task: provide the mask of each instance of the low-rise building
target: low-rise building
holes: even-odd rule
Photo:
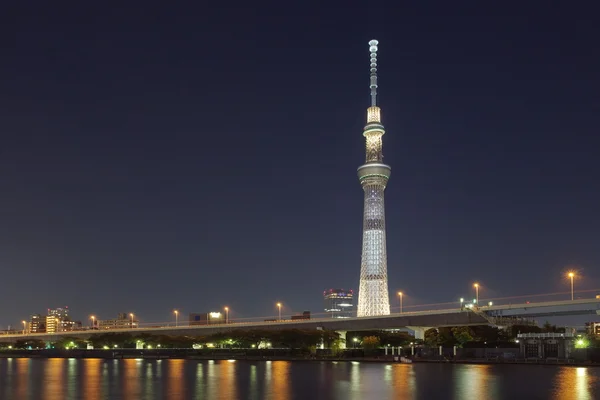
[[[524,358],[539,359],[546,359],[550,358],[561,359],[569,359],[574,347],[574,336],[570,333],[525,333],[516,335],[519,341],[521,354]]]
[[[49,309],[46,317],[45,318],[45,331],[48,333],[54,333],[59,332],[72,331],[80,328],[82,323],[78,322],[72,321],[69,315],[69,310],[67,306],[53,309]]]
[[[71,331],[78,329],[82,324],[68,319],[63,319],[55,315],[49,315],[45,317],[45,333],[53,333]]]
[[[600,338],[600,322],[588,322],[590,323],[586,323],[587,333],[590,336],[594,336]]]
[[[45,333],[46,331],[46,319],[39,314],[33,314],[30,319],[29,328],[30,333]]]
[[[204,325],[219,324],[223,324],[227,321],[225,320],[226,316],[220,312],[207,312],[205,313],[190,313],[188,321],[189,321],[189,325]]]
[[[132,314],[123,313],[119,313],[116,319],[98,320],[97,323],[98,329],[126,329],[137,328],[139,324],[138,322]]]

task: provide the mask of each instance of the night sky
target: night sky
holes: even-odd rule
[[[0,328],[51,308],[68,305],[77,319],[114,318],[118,312],[135,312],[143,322],[172,320],[175,307],[184,315],[231,307],[231,318],[276,315],[276,301],[284,303],[284,313],[322,310],[322,290],[338,287],[359,289],[363,196],[355,169],[364,162],[363,128],[369,101],[369,39],[379,39],[379,100],[385,127],[384,154],[393,171],[386,193],[389,292],[405,291],[405,305],[444,302],[473,295],[472,282],[480,281],[482,298],[569,291],[564,273],[573,266],[578,272],[576,289],[600,288],[600,164],[599,27],[595,13],[586,8],[548,6],[547,2],[471,3],[462,8],[455,2],[389,2],[308,4],[235,2],[159,6],[153,1],[115,7],[86,4],[68,7],[43,1],[1,6],[0,29],[3,44],[0,59]]]

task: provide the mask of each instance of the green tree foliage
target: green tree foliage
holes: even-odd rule
[[[87,348],[87,342],[77,337],[72,337],[66,336],[57,341],[51,343],[51,347],[58,349],[83,349]]]
[[[105,346],[112,348],[116,347],[121,348],[135,348],[136,339],[132,335],[128,333],[102,333],[104,334],[91,335],[89,342],[97,349],[103,348]]]
[[[458,345],[462,347],[463,346],[468,342],[474,341],[473,340],[472,331],[470,327],[465,326],[463,327],[454,327],[450,330],[452,330],[452,334]]]
[[[438,330],[436,328],[432,328],[427,330],[424,332],[424,344],[431,347],[438,346],[439,336]]]
[[[46,344],[44,341],[35,339],[28,339],[26,340],[18,340],[11,346],[15,349],[44,349],[46,348]],[[6,348],[8,348],[9,344],[6,344]]]
[[[296,329],[292,329],[288,330],[284,330],[278,331],[272,335],[272,339],[273,345],[277,347],[296,348],[303,348],[307,349],[320,343],[323,338],[322,331],[314,330],[309,331]]]
[[[452,328],[446,327],[439,328],[433,328],[425,331],[424,337],[424,341],[427,346],[434,347],[440,346],[449,347],[454,346],[457,342],[453,335]]]
[[[340,337],[338,333],[334,331],[330,330],[324,330],[320,331],[317,332],[320,332],[321,339],[326,347],[331,348],[335,347],[339,347],[340,339]]]
[[[442,328],[438,328],[438,341],[437,345],[440,346],[447,347],[451,347],[457,344],[457,340],[455,339],[453,335],[452,328],[448,327],[440,327]]]
[[[472,327],[472,334],[474,341],[479,342],[495,343],[503,340],[503,335],[500,329],[486,325],[476,326]]]
[[[401,346],[405,346],[412,342],[414,343],[414,337],[410,335],[406,332],[399,332],[381,331],[378,336],[380,338],[380,342],[384,345],[388,345],[394,347]]]
[[[365,336],[367,337],[363,337],[362,344],[363,348],[371,350],[376,348],[379,347],[380,343],[379,337],[375,336]]]

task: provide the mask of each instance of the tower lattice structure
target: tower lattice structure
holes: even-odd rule
[[[367,123],[362,134],[366,140],[366,162],[358,168],[358,176],[364,192],[364,211],[361,268],[358,297],[357,316],[373,316],[390,314],[390,307],[388,290],[384,192],[390,176],[391,167],[383,163],[382,144],[382,137],[385,131],[381,121],[381,111],[377,104],[377,61],[378,41],[373,39],[369,42],[370,60],[370,75],[371,105],[367,111]]]

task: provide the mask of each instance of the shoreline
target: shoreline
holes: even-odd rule
[[[39,359],[61,358],[117,360],[128,359],[139,359],[151,361],[175,359],[194,361],[216,361],[229,360],[259,362],[266,361],[322,362],[354,362],[400,364],[461,364],[484,365],[525,365],[548,366],[595,367],[600,367],[600,363],[584,362],[572,360],[560,360],[552,359],[546,360],[528,359],[499,360],[477,359],[458,359],[452,360],[442,359],[414,359],[409,362],[401,362],[397,356],[363,357],[311,357],[267,355],[263,356],[254,356],[236,353],[226,354],[184,354],[166,351],[148,353],[140,350],[125,349],[120,351],[104,350],[82,350],[76,351],[70,350],[66,351],[22,350],[0,351],[0,359],[18,358]]]

